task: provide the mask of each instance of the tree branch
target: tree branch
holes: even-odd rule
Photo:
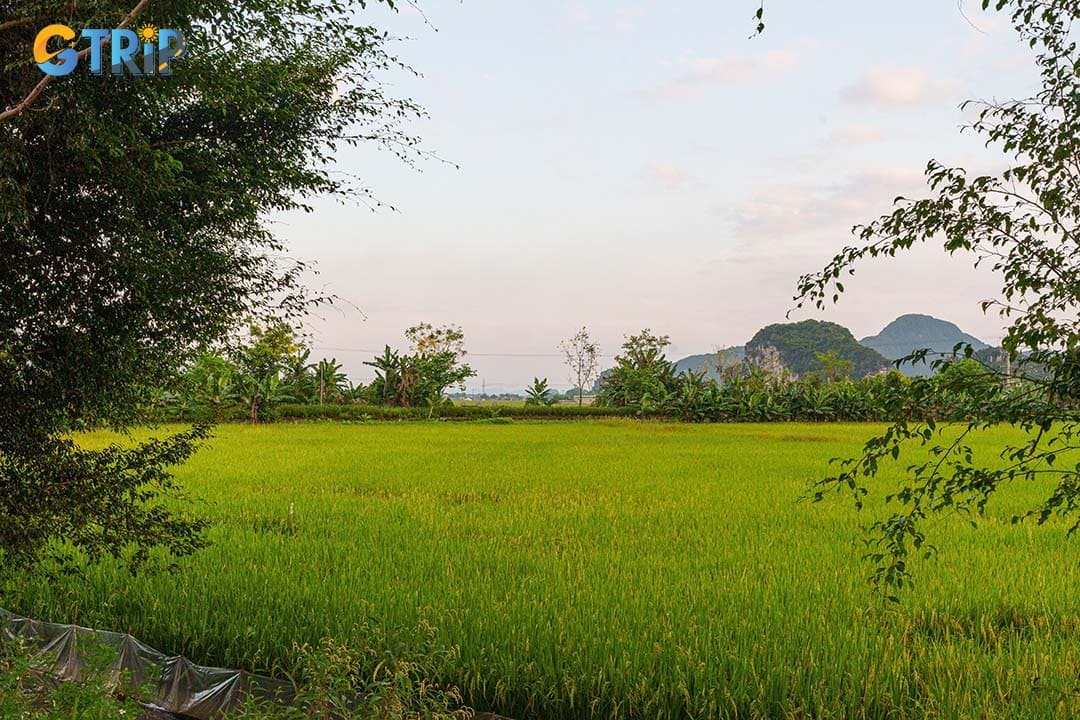
[[[11,28],[29,24],[35,21],[38,17],[27,17],[0,22],[0,31],[6,30]]]
[[[55,76],[45,75],[22,101],[0,113],[0,123],[24,113],[39,97]],[[117,29],[127,28],[146,8],[151,0],[140,0],[136,6],[130,11],[117,27]],[[84,59],[91,53],[88,47],[78,54],[80,60]],[[102,44],[103,48],[108,46],[110,39],[106,38]],[[22,23],[23,20],[11,22]],[[0,25],[0,30],[5,26]]]

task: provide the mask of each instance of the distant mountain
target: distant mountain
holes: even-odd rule
[[[889,368],[888,360],[875,350],[859,344],[849,330],[835,323],[811,320],[794,323],[769,325],[758,332],[746,346],[746,354],[752,357],[770,346],[778,351],[785,366],[798,375],[821,370],[821,365],[816,354],[834,352],[840,358],[853,363],[853,378],[862,378]]]
[[[745,357],[745,346],[737,346],[724,349],[714,353],[688,356],[675,362],[675,371],[677,375],[688,371],[696,373],[704,372],[706,377],[718,380],[720,379],[719,368],[720,363],[728,365],[743,361]]]
[[[928,349],[933,353],[952,353],[954,347],[959,343],[968,343],[977,351],[987,350],[990,346],[977,338],[962,331],[955,324],[926,315],[916,314],[908,314],[899,317],[884,328],[878,335],[865,338],[860,341],[862,345],[877,351],[891,362],[904,357],[917,350]],[[913,366],[909,362],[900,367],[901,372],[910,376],[927,376],[933,373],[930,363],[935,357],[928,357],[927,363]]]

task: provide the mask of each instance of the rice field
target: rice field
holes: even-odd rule
[[[399,642],[422,621],[435,628],[434,646],[455,649],[439,667],[440,680],[458,685],[472,707],[518,718],[1064,718],[1080,715],[1080,548],[1061,527],[1012,526],[1006,521],[1012,510],[1039,495],[1036,487],[1013,487],[977,526],[945,519],[932,529],[942,556],[916,567],[918,584],[898,608],[884,607],[865,585],[859,529],[872,515],[855,513],[846,497],[817,505],[796,502],[808,481],[826,472],[828,458],[855,450],[874,428],[855,425],[678,425],[624,422],[547,424],[315,424],[221,427],[208,447],[177,474],[214,523],[211,548],[186,561],[182,574],[130,577],[109,566],[89,568],[85,576],[48,583],[18,581],[0,590],[0,605],[35,617],[132,632],[151,645],[212,665],[288,671],[296,643],[332,636],[353,642]],[[989,453],[1004,434],[981,436],[975,447]],[[101,433],[83,439],[96,446],[111,439]]]

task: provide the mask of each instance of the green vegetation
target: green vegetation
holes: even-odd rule
[[[815,360],[820,369],[798,378],[783,364],[775,348],[768,347],[754,358],[730,362],[718,360],[716,376],[690,372],[679,373],[664,352],[670,340],[647,329],[626,338],[615,364],[600,380],[595,405],[557,405],[559,397],[543,379],[535,378],[523,401],[513,404],[454,405],[445,392],[474,373],[464,361],[464,336],[457,327],[435,328],[424,323],[406,332],[412,351],[406,354],[388,348],[370,363],[378,374],[370,385],[351,383],[334,358],[311,362],[311,352],[288,325],[252,326],[245,341],[219,354],[205,354],[169,386],[157,392],[143,413],[147,421],[213,422],[327,419],[354,420],[477,419],[495,417],[539,419],[628,416],[677,419],[688,422],[847,421],[881,421],[904,417],[940,420],[973,418],[978,411],[956,379],[966,377],[944,372],[928,381],[932,391],[913,404],[900,395],[908,381],[896,370],[854,381],[848,379],[854,364],[831,353],[816,353]],[[567,394],[580,401],[579,390]],[[1019,384],[1011,392],[1027,390]]]
[[[526,394],[525,405],[534,406],[552,406],[558,402],[559,394],[554,389],[549,386],[547,378],[542,379],[538,378],[534,378],[533,383],[526,390]]]
[[[187,489],[208,502],[211,547],[186,560],[183,574],[132,577],[111,562],[87,569],[84,578],[14,581],[3,588],[1,601],[19,613],[129,630],[156,647],[223,666],[289,670],[301,662],[293,642],[316,644],[327,635],[351,647],[390,648],[424,622],[435,628],[431,649],[446,651],[430,669],[433,677],[460,688],[468,704],[521,718],[695,717],[1068,718],[1080,710],[1069,691],[1080,670],[1074,635],[1080,628],[1075,550],[1056,521],[1039,533],[1007,519],[1040,493],[1037,485],[1009,487],[974,529],[961,519],[939,524],[941,558],[920,568],[919,584],[898,609],[886,609],[866,587],[857,541],[862,518],[845,502],[797,503],[809,480],[822,474],[824,458],[853,452],[874,428],[863,425],[685,425],[609,421],[604,423],[484,425],[442,424],[222,426],[216,439],[177,473]],[[978,457],[1019,438],[1013,431],[995,430],[971,440]],[[891,468],[875,485],[883,492],[901,477]],[[112,437],[94,433],[82,441],[98,448]]]
[[[114,695],[106,673],[90,668],[79,681],[56,684],[40,674],[28,653],[13,641],[0,642],[0,718],[24,720],[114,720],[125,717],[134,720],[140,717],[142,710],[135,698],[119,698]]]
[[[985,370],[953,372],[949,381],[972,400],[973,417],[958,437],[948,437],[936,423],[895,415],[891,426],[865,443],[860,453],[842,461],[839,471],[817,484],[819,496],[833,491],[850,492],[857,507],[871,491],[884,460],[905,457],[910,475],[889,500],[895,501],[890,516],[869,526],[870,559],[875,563],[874,583],[892,593],[909,581],[911,558],[934,552],[937,541],[928,537],[928,520],[943,515],[979,513],[1001,489],[1022,480],[1042,487],[1042,494],[1013,519],[1031,518],[1042,524],[1059,517],[1070,518],[1072,533],[1080,529],[1080,325],[1080,166],[1074,160],[1080,153],[1080,72],[1080,57],[1073,29],[1080,12],[1077,0],[982,0],[1007,15],[1019,42],[1029,50],[1041,85],[1031,97],[969,101],[963,107],[972,121],[963,128],[1003,155],[1000,170],[981,176],[931,159],[926,168],[927,197],[920,199],[897,198],[892,212],[854,230],[859,242],[844,248],[821,271],[801,278],[795,302],[819,308],[838,301],[845,289],[842,281],[869,258],[891,258],[921,243],[940,243],[948,254],[968,257],[976,266],[986,262],[999,277],[1000,291],[981,304],[984,311],[995,311],[1008,328],[1001,344],[1004,355]],[[1004,443],[989,461],[976,458],[970,444],[984,429],[996,427],[1021,427],[1027,434],[1021,441]],[[938,382],[915,377],[899,398],[914,406],[933,395]],[[926,360],[926,350],[912,352],[907,361]],[[975,347],[968,346],[963,353],[974,356]]]
[[[932,317],[918,314],[906,314],[897,318],[886,326],[878,335],[864,338],[859,343],[880,352],[889,361],[900,360],[919,350],[928,349],[935,357],[950,356],[958,346],[970,345],[975,351],[992,350],[988,345],[977,338],[962,331],[955,324]],[[901,364],[900,370],[909,376],[925,376],[933,373],[932,365],[928,362],[920,365]]]
[[[392,639],[370,622],[363,633],[378,645],[354,646],[327,638],[314,646],[305,644],[294,647],[294,678],[299,688],[289,704],[249,695],[227,713],[228,720],[366,720],[394,718],[400,720],[468,720],[473,714],[462,705],[460,693],[454,688],[443,688],[428,681],[436,669],[455,656],[454,651],[433,646],[435,631],[424,623],[411,632],[398,632]],[[146,705],[161,707],[163,699],[173,707],[187,695],[173,696],[177,688],[160,675],[161,666],[143,668],[150,678],[139,686],[128,672],[118,673],[111,668],[117,658],[115,648],[94,644],[93,638],[80,636],[76,651],[81,661],[78,677],[59,683],[41,668],[49,666],[58,655],[45,651],[40,644],[15,641],[0,641],[0,718],[7,720],[101,720],[165,718],[165,714],[145,712]],[[200,707],[203,716],[220,706],[211,702]]]
[[[319,300],[300,285],[305,265],[292,259],[269,219],[284,212],[309,210],[315,196],[357,201],[370,195],[351,175],[338,173],[333,160],[348,146],[382,147],[409,161],[418,157],[418,140],[403,129],[409,118],[423,114],[415,103],[385,94],[376,75],[400,65],[388,52],[386,34],[365,22],[363,0],[140,0],[10,0],[0,10],[0,327],[0,541],[0,565],[33,564],[51,539],[64,538],[89,551],[120,555],[133,543],[183,554],[198,546],[199,525],[150,507],[173,492],[166,469],[194,452],[199,434],[182,434],[121,458],[88,455],[63,440],[68,431],[97,422],[129,427],[145,404],[147,388],[166,384],[205,347],[219,342],[249,316],[296,319]],[[179,30],[192,49],[167,80],[110,81],[80,70],[55,82],[31,61],[30,51],[41,28],[55,21],[79,29],[154,26]],[[281,390],[270,385],[249,385],[241,391],[253,407]],[[56,37],[48,49],[62,49]]]
[[[783,365],[798,376],[824,370],[819,354],[830,354],[841,360],[851,362],[853,377],[861,378],[889,369],[889,362],[876,351],[859,344],[848,329],[834,323],[811,320],[794,323],[769,325],[758,332],[746,345],[746,355],[753,360],[760,357],[771,348],[778,352]]]

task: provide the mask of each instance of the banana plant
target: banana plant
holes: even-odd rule
[[[288,392],[288,388],[276,374],[270,374],[260,378],[248,375],[242,376],[238,384],[238,395],[241,402],[247,407],[251,424],[257,424],[269,408],[276,404],[289,401],[294,399]]]
[[[196,404],[212,408],[216,422],[220,422],[222,417],[222,410],[227,406],[235,402],[238,398],[236,385],[231,371],[225,371],[207,374],[201,387],[196,388],[195,397]]]
[[[534,378],[532,385],[526,388],[526,396],[525,404],[535,406],[539,405],[548,406],[555,404],[556,400],[555,393],[549,385],[547,378],[542,379]]]
[[[310,349],[305,348],[287,360],[284,369],[284,383],[288,385],[295,401],[300,402],[310,402],[314,397],[315,380],[314,371],[316,366],[309,362],[311,353]]]
[[[337,399],[342,397],[344,388],[347,386],[348,380],[347,376],[342,370],[343,365],[334,358],[328,360],[322,359],[315,367],[314,378],[316,390],[316,396],[319,404],[325,404],[328,399]]]

